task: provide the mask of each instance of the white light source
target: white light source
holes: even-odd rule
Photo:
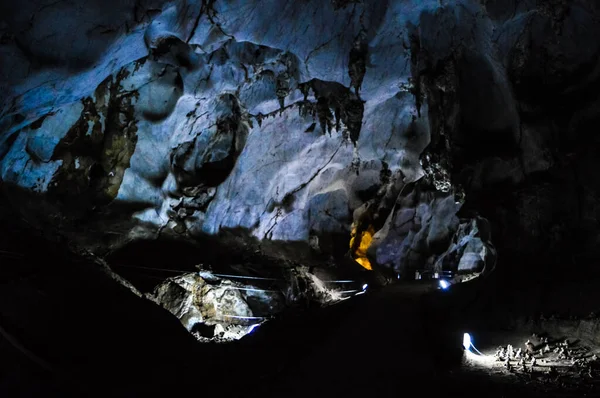
[[[440,280],[439,283],[440,288],[444,290],[448,289],[450,287],[450,283],[448,281],[444,280]]]
[[[463,346],[465,350],[469,350],[472,345],[472,340],[470,334],[466,333],[464,333],[463,338]]]
[[[368,289],[368,284],[364,284],[362,287],[362,290],[365,291],[366,291],[367,287]]]

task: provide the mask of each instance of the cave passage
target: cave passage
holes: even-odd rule
[[[600,396],[600,288],[600,8],[598,0],[372,0],[151,0],[7,1],[0,1],[0,396],[121,397],[155,396],[300,397],[527,396],[534,397]]]

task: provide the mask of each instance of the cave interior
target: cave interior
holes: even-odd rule
[[[595,0],[173,0],[0,0],[0,396],[172,396],[216,394],[237,397],[385,397],[443,394],[448,396],[533,397],[600,396],[600,53],[600,4]]]

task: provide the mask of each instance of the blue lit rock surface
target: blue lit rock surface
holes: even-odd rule
[[[345,250],[356,212],[389,182],[386,176],[402,174],[404,183],[420,182],[440,194],[436,199],[399,196],[387,228],[379,234],[375,259],[395,269],[410,261],[423,266],[450,249],[456,232],[469,236],[455,215],[464,199],[488,194],[504,184],[514,188],[533,175],[546,172],[556,164],[555,134],[566,122],[548,120],[539,109],[566,92],[572,96],[598,80],[600,42],[586,40],[600,35],[597,6],[585,1],[537,6],[529,1],[378,1],[160,1],[88,1],[82,8],[67,2],[34,2],[2,6],[1,45],[0,176],[5,192],[25,218],[45,228],[55,228],[83,247],[100,252],[136,239],[168,234],[189,240],[233,228],[261,241],[296,242],[308,249],[330,253],[342,248],[332,236],[345,236]],[[530,227],[531,196],[539,195],[536,191],[515,194],[520,217],[508,220],[492,205],[484,215],[497,221],[501,231]],[[567,129],[578,132],[598,119],[598,100],[567,119]],[[590,217],[597,216],[592,195],[583,199]],[[420,219],[404,232],[404,219]],[[460,253],[481,252],[472,245]],[[521,245],[508,237],[506,245]]]

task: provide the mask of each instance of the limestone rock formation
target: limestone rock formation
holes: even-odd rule
[[[237,340],[250,332],[258,325],[284,308],[284,300],[279,292],[262,289],[229,281],[224,281],[208,273],[201,275],[195,274],[189,274],[169,279],[156,288],[154,294],[150,295],[150,299],[167,309],[180,320],[186,329],[195,335],[200,341],[226,341]]]
[[[320,279],[305,267],[297,267],[285,273],[286,277],[281,279],[239,276],[236,280],[204,270],[171,278],[156,287],[152,294],[147,294],[148,298],[165,308],[179,319],[187,330],[193,334],[201,341],[225,342],[239,339],[255,330],[259,325],[280,314],[286,307],[314,305],[325,306],[334,304],[365,291],[367,287],[352,289]]]
[[[481,271],[490,258],[492,239],[499,250],[531,254],[560,240],[563,247],[587,257],[597,252],[598,184],[588,170],[595,170],[598,139],[591,133],[600,118],[596,86],[600,80],[600,42],[599,8],[593,1],[537,2],[523,0],[385,1],[131,0],[121,2],[88,0],[83,8],[64,1],[2,5],[1,40],[0,178],[3,193],[29,223],[65,236],[76,246],[102,255],[135,240],[169,235],[189,241],[235,229],[248,240],[294,245],[293,258],[300,252],[335,260],[349,250],[355,258],[399,271],[442,264],[458,270]],[[490,220],[492,237],[481,231],[480,215]],[[573,232],[587,238],[579,241],[562,239]],[[516,238],[516,231],[527,231],[526,239]],[[559,217],[548,218],[555,208]]]

